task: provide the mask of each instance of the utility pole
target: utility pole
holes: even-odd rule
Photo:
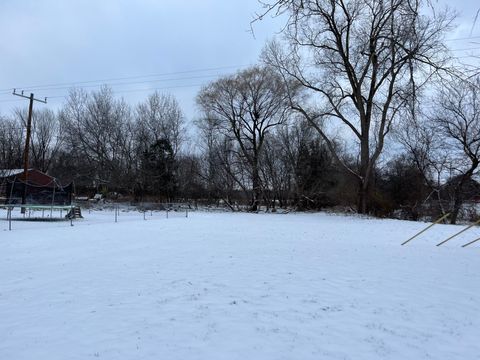
[[[28,175],[29,157],[29,153],[31,133],[31,128],[33,108],[33,102],[36,101],[47,104],[47,99],[45,96],[44,100],[38,99],[35,98],[33,92],[28,96],[24,95],[24,91],[22,89],[21,93],[17,93],[15,88],[13,91],[13,95],[18,96],[29,99],[29,109],[26,127],[26,135],[23,160],[24,162],[24,189],[22,197],[22,205],[26,205],[27,187]],[[25,208],[22,207],[21,213],[25,213]]]

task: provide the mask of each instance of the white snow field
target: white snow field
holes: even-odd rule
[[[469,360],[480,359],[480,243],[464,249],[460,245],[480,236],[480,228],[473,229],[441,247],[434,245],[462,228],[440,225],[403,247],[399,244],[427,224],[421,223],[319,214],[267,214],[193,213],[187,218],[178,215],[165,219],[165,213],[148,214],[145,221],[139,212],[121,213],[118,223],[114,223],[113,212],[91,212],[72,226],[67,222],[13,222],[13,231],[9,231],[5,213],[0,212],[0,360],[121,359],[300,359],[413,359]]]

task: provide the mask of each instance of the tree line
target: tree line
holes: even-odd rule
[[[406,0],[323,0],[282,0],[264,4],[264,11],[257,20],[268,14],[280,14],[288,19],[281,37],[267,44],[258,64],[211,82],[200,90],[196,99],[199,115],[193,122],[187,122],[177,101],[172,95],[155,92],[135,107],[117,98],[107,86],[92,92],[72,88],[60,111],[38,110],[34,113],[31,149],[32,166],[58,177],[75,180],[78,193],[101,190],[126,196],[133,200],[190,201],[207,204],[221,204],[234,210],[318,209],[336,206],[361,213],[415,219],[450,212],[452,222],[475,214],[467,214],[464,204],[480,193],[476,177],[480,160],[480,78],[477,73],[459,67],[444,40],[455,19],[449,11],[435,8],[430,2]],[[26,115],[22,109],[0,119],[0,168],[21,167],[23,130]],[[195,125],[195,131],[187,133],[187,124]]]

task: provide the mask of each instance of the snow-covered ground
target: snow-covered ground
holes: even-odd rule
[[[9,232],[4,210],[0,211],[0,359],[16,360],[59,359],[252,359],[413,359],[471,360],[480,358],[480,243],[463,249],[458,246],[480,236],[480,228],[473,229],[442,247],[433,246],[462,228],[440,225],[403,247],[399,244],[426,225],[419,223],[319,214],[262,214],[192,213],[187,219],[180,214],[166,219],[165,213],[148,214],[146,220],[137,212],[122,213],[115,224],[113,212],[84,212],[85,218],[71,227],[68,222],[13,222],[13,231]]]

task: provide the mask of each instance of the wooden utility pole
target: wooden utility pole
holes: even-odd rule
[[[47,99],[45,96],[44,100],[36,99],[32,93],[28,96],[24,95],[24,91],[17,93],[15,88],[12,93],[14,95],[29,99],[29,109],[26,127],[26,136],[25,143],[23,160],[24,166],[24,179],[23,177],[24,185],[24,190],[22,196],[22,205],[26,204],[27,188],[28,175],[29,157],[29,153],[31,133],[31,128],[33,108],[33,102],[36,101],[47,104]],[[22,208],[20,212],[25,213],[25,208]]]

